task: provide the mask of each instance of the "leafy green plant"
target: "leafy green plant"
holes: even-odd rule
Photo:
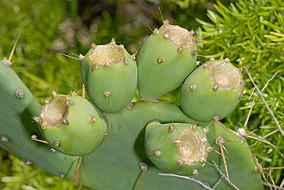
[[[245,75],[247,84],[246,93],[239,107],[240,111],[233,114],[225,121],[234,129],[245,128],[250,135],[249,139],[252,149],[258,156],[259,162],[266,168],[271,167],[280,169],[264,170],[266,175],[272,175],[274,180],[270,183],[280,183],[283,177],[283,167],[283,155],[284,147],[282,143],[283,139],[283,108],[284,104],[283,97],[283,81],[284,63],[283,50],[284,46],[283,39],[284,22],[283,17],[283,2],[278,0],[266,1],[255,0],[251,1],[240,1],[232,4],[228,7],[219,2],[215,6],[216,11],[208,11],[208,16],[211,21],[210,23],[199,20],[202,26],[197,33],[200,38],[201,55],[205,57],[213,56],[216,58],[221,58],[230,57],[230,60],[237,65],[246,67],[251,75],[254,82],[261,91],[261,95],[256,89],[247,75]]]

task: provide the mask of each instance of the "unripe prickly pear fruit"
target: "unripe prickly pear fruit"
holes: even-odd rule
[[[203,128],[195,125],[184,123],[179,123],[161,124],[157,122],[152,122],[146,126],[145,139],[145,150],[148,157],[154,165],[162,171],[167,172],[184,175],[197,175],[199,167],[205,164],[208,153],[209,144],[206,137],[206,134],[203,130]]]
[[[116,113],[126,108],[133,98],[136,92],[137,84],[137,70],[136,63],[133,56],[129,55],[129,54],[122,45],[116,45],[113,39],[109,44],[103,45],[93,45],[92,47],[84,57],[82,60],[82,72],[83,80],[86,86],[87,91],[90,97],[95,104],[103,111],[112,113]]]
[[[202,65],[189,75],[182,86],[182,89],[180,95],[181,106],[183,111],[189,116],[197,120],[206,122],[211,121],[214,119],[221,119],[227,116],[235,109],[239,102],[242,96],[243,89],[244,83],[241,71],[235,67],[230,63],[229,58],[224,60],[211,60]]]
[[[93,152],[102,142],[106,134],[107,126],[105,121],[99,110],[92,105],[89,101],[84,98],[73,93],[73,96],[67,95],[56,95],[43,108],[40,115],[39,121],[41,126],[41,130],[43,135],[45,139],[51,147],[63,153],[68,155],[79,156],[87,154]]]
[[[152,35],[145,41],[140,50],[137,58],[138,72],[138,86],[140,94],[143,99],[155,99],[166,94],[179,87],[185,79],[194,69],[196,65],[197,47],[197,39],[195,36],[193,31],[189,31],[181,27],[174,25],[170,25],[166,20],[159,30],[155,29]]]

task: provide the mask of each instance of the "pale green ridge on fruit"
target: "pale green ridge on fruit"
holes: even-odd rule
[[[196,66],[197,44],[197,39],[194,35],[194,31],[190,31],[175,25],[170,25],[166,20],[159,30],[156,28],[152,35],[145,41],[140,50],[137,58],[138,74],[138,86],[140,95],[144,99],[156,99],[166,94],[179,87],[188,75],[193,71]]]
[[[229,58],[224,60],[212,60],[207,62],[203,65],[198,68],[193,72],[188,77],[183,84],[181,89],[180,98],[181,106],[184,112],[189,116],[197,120],[202,121],[208,122],[213,120],[214,118],[221,119],[229,115],[237,106],[242,96],[244,83],[242,76],[241,71],[235,67],[230,63]]]
[[[121,111],[126,108],[133,98],[135,94],[137,86],[137,70],[136,63],[133,56],[128,53],[122,45],[116,45],[114,41],[110,43],[105,45],[93,45],[92,47],[84,57],[82,60],[82,73],[83,81],[86,86],[87,91],[89,95],[92,100],[102,111],[112,113],[116,113]]]
[[[73,93],[72,95],[57,95],[48,103],[44,106],[42,110],[40,115],[40,119],[41,131],[46,141],[56,150],[68,155],[72,155],[76,156],[80,155],[84,155],[94,151],[102,142],[106,134],[107,126],[105,121],[102,115],[99,110],[92,105],[89,101],[84,98]]]
[[[208,153],[207,150],[210,147],[207,140],[206,135],[202,127],[199,127],[193,124],[181,123],[177,123],[163,124],[155,122],[146,125],[145,140],[145,150],[148,157],[154,165],[164,172],[167,172],[189,176],[192,175],[198,175],[198,168],[205,164]]]

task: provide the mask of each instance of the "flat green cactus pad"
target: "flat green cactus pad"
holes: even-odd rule
[[[198,122],[191,119],[184,115],[178,106],[164,103],[150,103],[141,102],[134,104],[133,108],[118,115],[110,115],[111,128],[109,129],[109,133],[102,145],[96,151],[89,155],[83,157],[80,175],[81,182],[87,186],[100,190],[109,189],[137,189],[141,184],[141,189],[149,190],[172,189],[204,189],[198,184],[191,181],[174,177],[167,177],[158,175],[163,171],[158,170],[147,158],[144,152],[144,139],[145,127],[150,121],[157,120],[163,123],[184,122],[199,124]],[[220,135],[230,142],[224,144],[226,151],[227,162],[231,183],[241,189],[262,190],[262,185],[260,175],[254,171],[255,166],[252,154],[246,141],[222,125],[213,123],[209,128],[208,136],[210,144],[215,145],[215,149],[209,154],[206,165],[199,170],[199,174],[193,177],[212,187],[217,183],[219,183],[215,189],[220,190],[235,189],[223,179],[213,163],[221,166],[222,174],[226,175],[223,164],[223,159],[220,155],[219,147],[215,142]],[[148,167],[147,171],[142,172],[140,168],[141,163],[145,163]]]

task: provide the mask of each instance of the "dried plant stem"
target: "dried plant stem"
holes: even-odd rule
[[[269,112],[273,118],[278,128],[278,130],[284,137],[284,132],[279,123],[276,117],[273,112],[270,108],[265,99],[262,93],[255,83],[251,75],[245,66],[244,69],[245,70],[247,74],[250,79],[250,80],[260,96],[266,107]]]
[[[276,146],[270,142],[261,138],[258,138],[253,136],[249,136],[246,138],[250,138],[264,143],[269,145],[277,152],[278,152],[281,157],[284,158],[283,152],[282,154],[277,147],[278,146]]]
[[[280,190],[284,189],[284,179],[283,179],[279,187],[279,190]]]
[[[213,160],[212,162],[213,164],[218,171],[219,173],[222,177],[223,178],[235,189],[238,190],[240,190],[236,185],[231,182],[229,178],[227,178],[225,174],[224,175],[218,166]]]
[[[261,165],[260,165],[256,156],[256,154],[254,154],[254,158],[256,165],[257,171],[261,173],[262,176],[265,181],[264,183],[270,184],[267,179],[264,173]],[[272,190],[273,190],[271,186],[268,187]]]
[[[187,176],[183,176],[174,174],[166,173],[159,173],[160,176],[173,177],[181,178],[189,180],[194,182],[202,186],[204,189],[209,190],[215,190],[206,184],[198,180]]]

